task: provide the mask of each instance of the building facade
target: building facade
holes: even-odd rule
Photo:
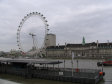
[[[98,43],[92,42],[94,43],[85,43],[84,45],[80,44],[70,44],[55,46],[51,46],[47,47],[46,52],[47,57],[54,58],[71,58],[72,56],[72,52],[73,52],[75,57],[88,58],[103,58],[101,57],[105,58],[112,57],[112,43]]]

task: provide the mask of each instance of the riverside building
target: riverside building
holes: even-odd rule
[[[52,46],[48,46],[46,49],[46,56],[49,58],[71,58],[72,56],[72,52],[74,52],[74,56],[76,57],[83,58],[103,58],[101,57],[106,58],[112,57],[112,43],[107,42],[109,43],[101,43],[95,42],[89,43],[85,43],[85,39],[83,36],[82,44],[69,44],[69,43],[64,45]]]

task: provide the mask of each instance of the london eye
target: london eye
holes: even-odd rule
[[[28,46],[29,45],[28,42],[30,41],[27,40],[25,44],[25,40],[23,43],[23,40],[27,39],[29,35],[31,38],[32,36],[33,44],[32,50],[34,50],[38,53],[40,53],[40,51],[43,52],[44,51],[45,53],[46,45],[46,38],[49,28],[48,30],[48,26],[49,26],[47,22],[49,22],[45,19],[47,18],[43,16],[44,15],[38,12],[33,12],[31,13],[30,13],[25,16],[24,17],[21,21],[18,27],[17,32],[17,45],[19,49],[20,52],[25,53],[29,51],[26,46],[26,48],[25,49],[24,45]],[[39,21],[35,21],[36,25],[41,23],[42,27],[41,29],[41,26],[37,26],[35,29],[34,27],[32,32],[31,29],[32,31],[32,25],[29,25],[31,26],[29,30],[27,30],[27,27],[29,27],[24,25],[27,25],[29,23],[27,23],[30,18],[32,18],[32,17],[37,19],[38,17]],[[43,40],[38,39],[37,42],[38,40],[38,44],[36,44],[36,41],[35,37],[39,38],[39,35],[40,35],[40,38],[41,36]],[[39,29],[40,27],[40,30],[43,29],[44,32],[43,32],[41,33],[43,33],[45,34],[41,35],[42,34],[37,34],[42,32],[37,29]],[[25,31],[23,27],[25,26],[25,29],[26,29]],[[23,35],[25,32],[26,36]],[[39,40],[41,44],[40,46],[39,42]],[[30,23],[32,23],[31,20]],[[24,32],[22,31],[24,30]],[[36,31],[38,32],[35,32]],[[22,38],[23,37],[25,38]]]

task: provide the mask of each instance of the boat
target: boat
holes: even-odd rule
[[[107,60],[102,62],[97,62],[97,66],[112,66],[112,59]]]

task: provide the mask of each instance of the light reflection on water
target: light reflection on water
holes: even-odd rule
[[[26,79],[22,77],[15,76],[9,75],[1,75],[0,73],[0,79],[1,77],[0,82],[0,84],[74,84],[76,83],[65,82],[53,81],[49,80],[37,79]],[[83,68],[96,69],[101,69],[101,67],[97,67],[97,64],[98,60],[92,60],[82,59],[84,60],[80,59],[79,62],[79,68]],[[106,82],[102,82],[98,84],[112,84],[112,66],[107,66],[109,67],[104,67],[104,71],[106,74],[104,77],[104,81]],[[68,68],[72,67],[71,66],[71,60],[66,60],[65,66]],[[77,66],[77,63],[75,59],[74,61],[74,68],[78,67]],[[63,67],[64,64],[60,64],[59,68],[60,67]],[[58,67],[58,65],[54,66],[57,67]],[[64,60],[59,60],[62,61]],[[52,65],[51,66],[52,68]]]
[[[2,79],[0,79],[0,84],[19,84],[21,83],[17,83],[15,82]]]

